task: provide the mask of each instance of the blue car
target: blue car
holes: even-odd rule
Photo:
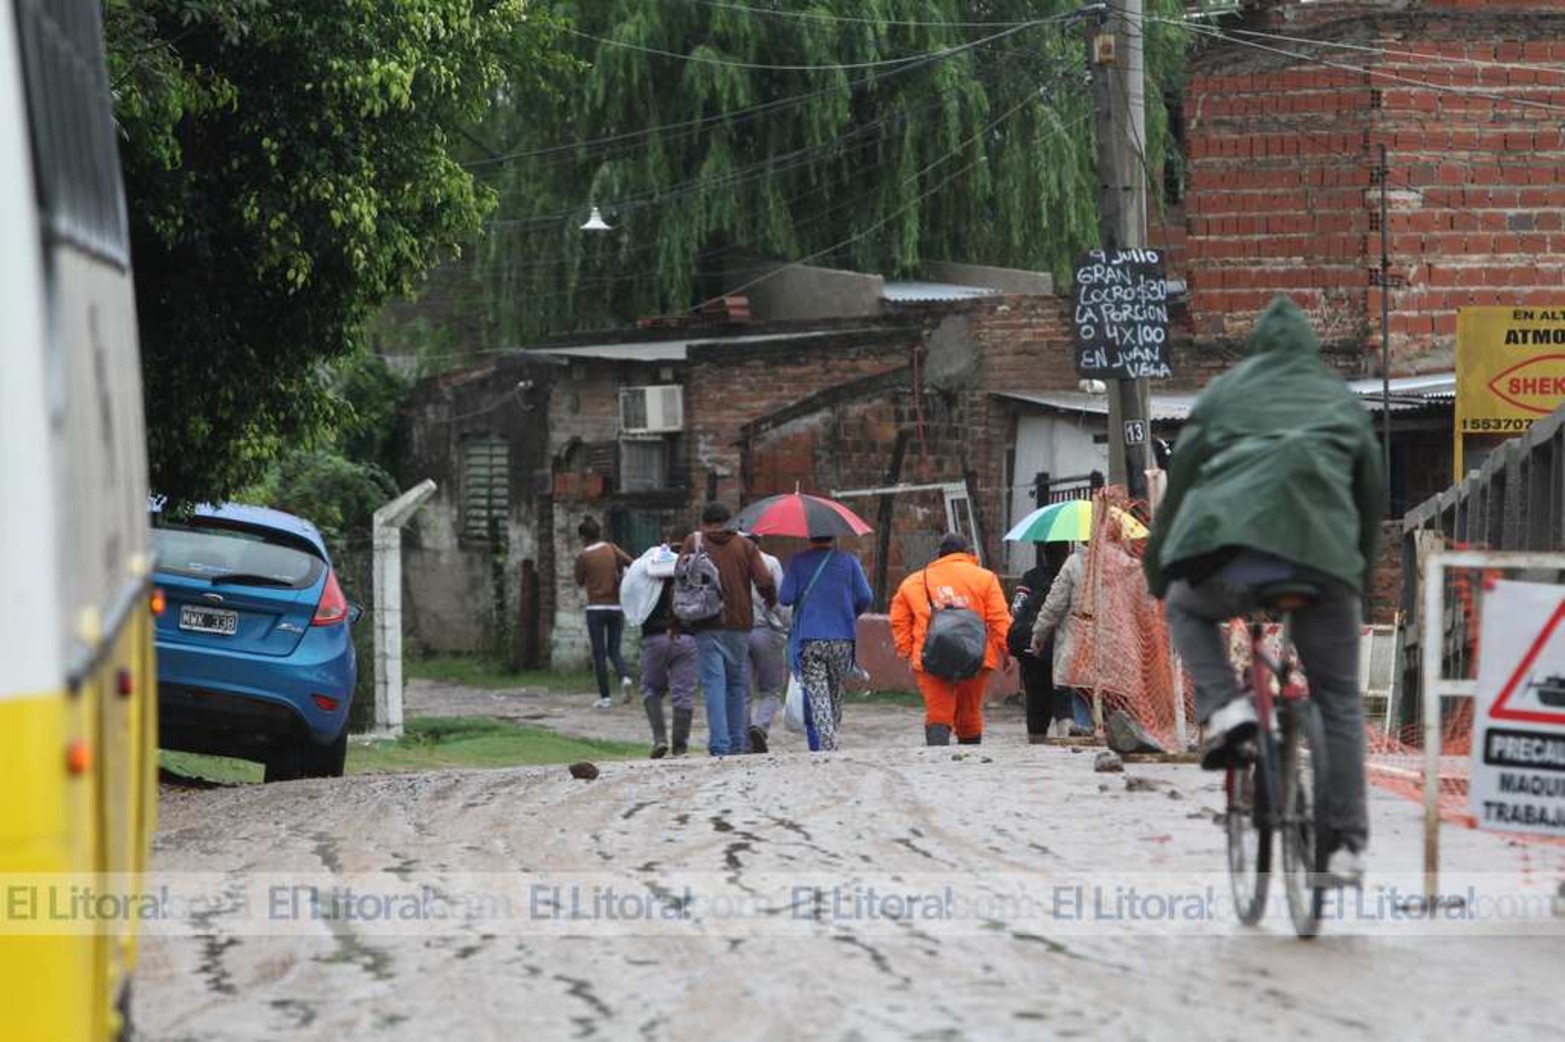
[[[233,504],[198,508],[188,520],[166,519],[156,507],[152,514],[157,583],[166,601],[156,625],[160,720],[159,745],[166,749],[242,758],[263,763],[267,781],[343,774],[349,710],[358,674],[350,628],[360,611],[345,598],[320,533],[308,521],[280,511]]]

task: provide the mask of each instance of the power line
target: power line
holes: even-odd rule
[[[991,28],[1014,27],[1032,23],[1012,21],[954,21],[876,18],[848,16],[814,11],[795,11],[765,8],[722,0],[695,0],[706,6],[757,15],[800,21],[812,21],[830,24],[854,24],[880,26],[949,28]],[[1086,8],[1053,17],[1044,21],[1061,21],[1081,16],[1086,10],[1100,5],[1090,5]]]
[[[632,211],[648,205],[660,205],[691,194],[740,186],[752,180],[776,176],[810,164],[812,157],[839,149],[845,144],[875,132],[889,125],[899,125],[906,120],[911,112],[922,112],[940,106],[953,91],[942,90],[937,93],[935,99],[921,107],[902,110],[857,126],[829,141],[777,156],[770,156],[733,170],[715,179],[699,176],[623,199],[606,200],[601,204],[618,212]],[[526,227],[544,225],[579,215],[580,206],[567,210],[521,218],[490,218],[484,223],[498,227]],[[1074,63],[1066,72],[1079,71],[1080,65]],[[881,138],[871,137],[867,145],[877,144]],[[981,83],[991,82],[980,75],[977,80]]]
[[[1211,39],[1220,39],[1237,45],[1331,68],[1425,89],[1438,93],[1466,97],[1476,97],[1501,103],[1552,111],[1565,111],[1565,106],[1537,100],[1506,95],[1480,89],[1443,85],[1400,75],[1385,70],[1347,64],[1307,53],[1291,51],[1235,36],[1217,28],[1154,16],[1147,16],[1147,20],[1182,26],[1192,33]]]
[[[1085,71],[1079,63],[1061,70],[1040,85],[1030,86],[1025,97],[998,119],[993,121],[956,149],[931,163],[932,168],[991,132],[1027,104],[1047,94],[1050,89],[1062,82],[1068,84]],[[813,214],[805,223],[806,227],[817,225],[839,212],[861,204],[874,193],[873,189],[841,201],[823,211]],[[595,285],[629,282],[644,277],[645,273],[633,273],[625,276],[612,276],[590,282]],[[825,183],[789,198],[784,205],[791,205],[830,186]],[[578,291],[566,291],[558,293],[542,295],[544,299],[562,299],[576,296]],[[502,278],[520,269],[502,267],[498,270]],[[651,242],[641,250],[657,249],[659,244]],[[569,260],[561,260],[561,267],[569,264]],[[530,299],[540,299],[539,295],[533,294]],[[914,180],[920,175],[914,175],[907,180]]]
[[[983,162],[991,161],[988,153],[977,157],[935,185],[855,234],[807,255],[803,258],[783,264],[701,303],[688,310],[696,310],[705,304],[742,291],[767,280],[792,267],[804,264],[841,249],[878,231],[893,219],[947,186],[957,177]],[[1014,115],[1059,82],[1070,83],[1084,71],[1080,64],[1061,70],[1042,84],[1029,90],[1024,98],[955,147],[904,179],[902,183],[916,183],[928,173],[985,138]],[[867,192],[857,197],[850,198],[813,217],[807,224],[818,224],[834,213],[861,203],[872,193]],[[1033,144],[1039,145],[1078,128],[1091,118],[1090,114],[1057,128]],[[527,295],[530,300],[576,299],[582,292],[579,288],[556,293]],[[608,285],[643,277],[646,272],[605,279]],[[466,357],[468,352],[454,352],[448,357]],[[502,277],[509,272],[501,268]]]
[[[698,303],[694,311],[728,296],[740,293],[785,271],[804,264],[849,245],[878,230],[895,218],[943,188],[956,178],[988,158],[987,154],[981,155],[954,171],[943,180],[884,216],[868,227],[838,242],[800,258]],[[904,183],[917,181],[937,166],[961,152],[1030,102],[1030,97],[1008,110],[981,132],[905,179]],[[1074,130],[1092,118],[1090,114],[1060,130]]]
[[[698,129],[712,123],[734,120],[744,121],[761,114],[791,107],[845,89],[851,92],[862,86],[882,83],[905,72],[933,65],[948,55],[932,53],[891,70],[878,74],[869,73],[846,84],[834,85],[736,110],[602,137],[578,142],[496,155],[464,164],[469,169],[519,159],[565,152],[574,152],[580,149],[640,139],[644,137],[691,128]]]
[[[1415,51],[1315,39],[1234,28],[1226,31],[1233,35],[1280,41],[1318,47],[1388,56],[1414,58],[1427,62],[1431,61],[1444,64],[1462,64],[1485,68],[1495,68],[1542,73],[1565,76],[1565,71],[1558,67],[1506,61],[1478,59],[1461,56],[1436,54]]]
[[[823,72],[837,72],[900,66],[930,58],[941,59],[953,56],[1035,26],[1047,24],[1052,20],[1031,20],[979,39],[931,52],[923,52],[899,58],[879,59],[864,62],[813,64],[779,64],[757,63],[695,53],[685,54],[595,35],[568,27],[563,31],[581,38],[594,41],[601,45],[630,50],[692,63],[766,71]]]

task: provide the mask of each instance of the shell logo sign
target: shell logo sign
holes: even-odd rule
[[[1524,360],[1506,370],[1489,382],[1489,389],[1497,398],[1519,409],[1537,416],[1549,415],[1565,398],[1565,353],[1553,353]]]
[[[1460,309],[1455,361],[1456,394],[1457,474],[1461,474],[1461,442],[1463,434],[1514,437],[1526,431],[1537,418],[1548,415],[1565,403],[1565,299],[1556,307],[1477,307]]]

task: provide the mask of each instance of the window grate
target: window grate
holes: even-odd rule
[[[462,501],[462,537],[473,542],[488,543],[491,538],[491,526],[502,544],[507,537],[510,502],[508,442],[495,438],[471,438],[463,442]]]
[[[100,5],[92,0],[23,0],[17,7],[23,65],[26,76],[30,127],[38,179],[38,191],[46,226],[51,236],[124,267],[129,262],[128,229],[103,48]]]

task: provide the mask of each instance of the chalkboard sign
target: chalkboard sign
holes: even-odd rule
[[[1078,264],[1075,275],[1076,367],[1083,378],[1113,379],[1167,378],[1173,375],[1168,354],[1168,297],[1159,251],[1147,249],[1089,251]]]

